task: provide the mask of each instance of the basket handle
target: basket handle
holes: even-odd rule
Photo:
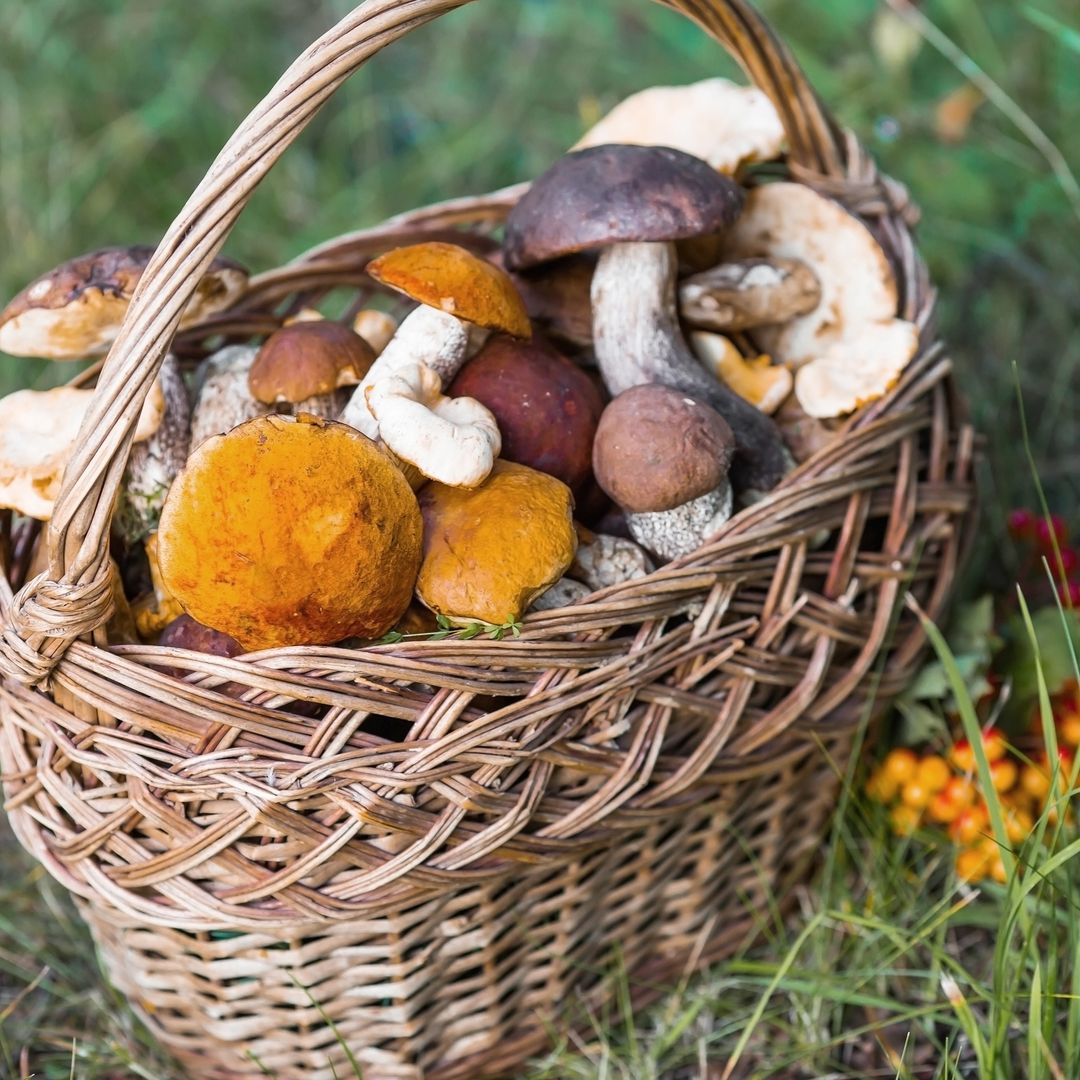
[[[219,250],[258,183],[338,87],[372,55],[410,31],[473,0],[367,0],[310,46],[291,66],[232,136],[167,232],[142,275],[119,334],[108,355],[48,528],[48,571],[25,586],[6,606],[0,638],[0,673],[32,685],[43,684],[69,643],[106,623],[112,607],[108,544],[111,517],[129,454],[137,418],[196,285]],[[787,132],[792,165],[823,178],[843,179],[853,144],[835,126],[790,53],[746,0],[655,0],[689,17],[727,48],[751,78],[774,102]]]

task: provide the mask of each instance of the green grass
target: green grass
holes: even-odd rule
[[[919,8],[931,22],[914,26],[873,0],[772,0],[764,5],[842,121],[859,131],[890,173],[909,185],[924,212],[920,241],[942,293],[941,316],[975,420],[986,436],[985,527],[971,579],[1005,591],[1018,569],[1002,534],[1005,509],[1034,499],[1015,403],[1014,364],[1024,396],[1035,460],[1051,506],[1068,514],[1077,502],[1080,426],[1072,418],[1080,374],[1080,218],[1074,174],[1080,170],[1080,22],[1070,0],[927,0]],[[882,813],[854,798],[823,849],[824,873],[800,897],[800,915],[788,925],[770,924],[763,943],[682,988],[653,1010],[600,1016],[529,1074],[538,1078],[723,1076],[770,1077],[1080,1077],[1080,897],[1075,860],[1056,863],[1037,845],[1020,853],[1025,883],[966,890],[951,877],[951,850],[891,839]],[[688,22],[643,0],[506,0],[471,6],[414,35],[358,73],[282,160],[242,217],[227,250],[257,270],[278,264],[311,244],[409,207],[534,175],[571,143],[588,119],[638,87],[734,70]],[[299,3],[36,0],[5,7],[0,57],[0,297],[64,258],[100,245],[153,240],[161,234],[233,128],[303,46],[350,6],[345,0]],[[97,1080],[174,1075],[97,973],[88,940],[63,893],[8,842],[0,882],[0,1075]],[[938,134],[935,110],[947,95],[971,82],[987,96],[960,143]],[[0,392],[58,381],[67,373],[42,363],[10,361],[0,369]]]

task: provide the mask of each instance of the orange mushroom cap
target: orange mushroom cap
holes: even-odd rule
[[[162,512],[158,538],[161,569],[165,585],[194,619],[237,639],[248,650],[291,645],[333,643],[352,636],[376,638],[391,628],[409,605],[420,562],[422,521],[414,494],[401,473],[371,441],[348,426],[303,414],[295,418],[274,415],[256,418],[199,445],[171,488]]]
[[[523,300],[506,272],[457,245],[440,242],[428,242],[389,251],[368,264],[367,271],[375,280],[405,294],[420,303],[441,310],[478,326],[504,331],[520,338],[531,337],[531,325]]]
[[[424,555],[416,590],[422,602],[437,613],[459,619],[473,619],[498,624],[518,618],[540,594],[562,577],[574,558],[577,540],[572,518],[573,500],[569,488],[563,482],[525,466],[498,460],[486,481],[473,491],[430,482],[418,494],[424,519]]]

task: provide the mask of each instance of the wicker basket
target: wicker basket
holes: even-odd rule
[[[949,361],[934,337],[934,297],[909,233],[915,214],[901,187],[881,176],[855,138],[833,124],[786,50],[743,0],[665,0],[722,42],[777,105],[789,136],[787,174],[840,200],[870,224],[897,270],[901,316],[919,324],[923,347],[891,394],[853,416],[835,440],[699,551],[643,579],[597,593],[580,607],[529,616],[520,640],[423,641],[363,649],[293,648],[227,659],[152,647],[108,647],[103,628],[110,611],[109,525],[136,418],[188,298],[260,179],[342,81],[382,46],[468,0],[368,0],[303,55],[238,130],[161,243],[107,362],[49,531],[49,571],[19,588],[3,581],[2,750],[8,813],[21,843],[79,898],[110,975],[196,1078],[348,1075],[350,1050],[370,1080],[463,1080],[509,1072],[544,1043],[547,1026],[571,1000],[600,1000],[605,969],[616,947],[641,986],[654,987],[733,948],[751,932],[768,896],[784,897],[819,845],[858,723],[907,683],[923,645],[917,622],[901,601],[909,592],[932,617],[941,610],[970,532],[972,436],[952,390]],[[253,282],[242,311],[178,340],[190,353],[209,332],[241,335],[275,326],[283,308],[335,287],[371,288],[363,270],[370,254],[413,238],[453,237],[483,247],[521,189],[440,205],[334,241]],[[370,731],[373,714],[397,726],[400,742]]]

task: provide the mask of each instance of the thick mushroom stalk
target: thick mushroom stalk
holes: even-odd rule
[[[732,480],[739,488],[766,491],[777,485],[792,464],[776,427],[766,415],[710,376],[688,348],[680,328],[676,307],[677,254],[673,242],[640,242],[613,244],[602,253],[592,280],[592,293],[595,355],[606,385],[614,396],[636,386],[657,383],[694,396],[715,409],[727,422],[735,436],[737,450],[732,468]]]
[[[211,436],[225,433],[245,421],[270,413],[272,408],[259,402],[252,396],[249,386],[249,374],[258,352],[255,346],[238,345],[224,347],[207,358],[200,367],[196,379],[196,396],[191,418],[190,448],[194,449]]]
[[[186,461],[190,447],[192,410],[187,388],[177,358],[170,354],[164,359],[158,379],[164,397],[164,415],[156,431],[146,440],[133,446],[124,479],[113,528],[128,545],[140,544],[155,529],[169,488]]]
[[[448,385],[470,356],[470,337],[467,326],[458,318],[432,307],[420,306],[407,316],[356,388],[339,417],[340,421],[353,427],[372,439],[379,437],[379,424],[368,408],[368,392],[376,384],[404,369],[419,365],[429,368],[439,379],[440,387]]]
[[[475,488],[487,478],[501,449],[501,439],[497,422],[488,409],[477,401],[467,397],[450,398],[442,395],[440,379],[432,369],[422,364],[414,364],[400,369],[368,388],[368,406],[378,425],[381,440],[396,457],[418,469],[424,476],[451,487]]]

